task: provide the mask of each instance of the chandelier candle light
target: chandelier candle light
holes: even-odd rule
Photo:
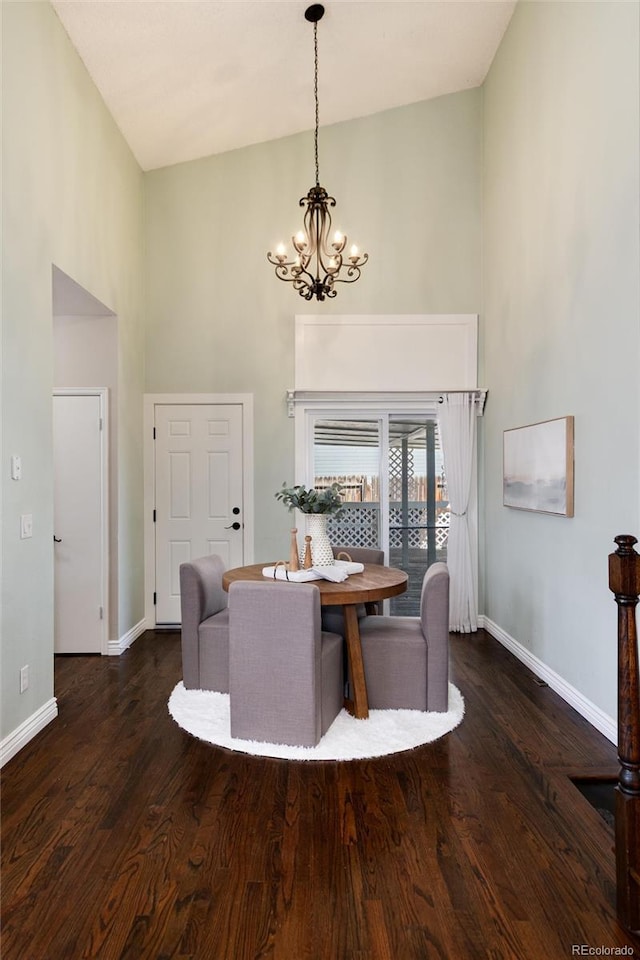
[[[305,18],[313,24],[314,38],[315,156],[316,183],[299,202],[301,207],[306,207],[303,219],[304,227],[292,239],[294,254],[292,260],[284,244],[278,244],[275,254],[267,253],[267,259],[275,268],[276,277],[291,283],[300,296],[309,301],[315,297],[320,301],[337,296],[335,284],[342,282],[351,283],[359,279],[362,266],[368,261],[368,254],[360,254],[356,244],[350,246],[348,256],[343,255],[347,244],[347,237],[337,231],[330,237],[332,225],[330,207],[335,207],[336,202],[319,183],[318,138],[319,121],[317,24],[324,14],[324,5],[314,4],[305,10]]]

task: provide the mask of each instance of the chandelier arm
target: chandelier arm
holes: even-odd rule
[[[334,277],[334,283],[352,283],[358,280],[361,275],[361,271],[360,267],[367,261],[363,261],[363,264],[351,264],[347,270],[346,275],[341,277],[337,276]]]
[[[275,266],[275,271],[277,278],[293,284],[296,289],[301,286],[307,287],[314,283],[315,279],[309,271],[297,261],[284,261],[273,258],[271,254],[268,254],[268,259],[271,264]]]
[[[316,229],[315,246],[316,263],[317,267],[316,271],[318,280],[321,272],[327,273],[327,266],[325,265],[324,258],[327,254],[327,248],[326,243],[331,224],[331,218],[326,206],[318,204],[314,210],[314,225]]]
[[[286,260],[283,258],[278,256],[274,257],[271,253],[268,253],[267,258],[269,263],[275,266],[277,271],[282,268],[282,273],[287,274],[289,266],[293,268],[297,266],[297,261],[293,260]],[[281,278],[285,280],[285,277]]]
[[[329,206],[335,205],[335,201],[329,203],[333,198],[326,198],[325,202],[315,204],[316,247],[317,276],[319,280],[320,272],[324,273],[324,284],[328,277],[338,272],[342,264],[340,253],[340,245],[331,244],[329,239],[332,225],[332,221]]]
[[[314,287],[315,279],[311,273],[308,270],[304,269],[298,275],[296,279],[301,283],[308,287]]]
[[[300,296],[309,301],[313,298],[314,292],[313,287],[309,285],[306,281],[301,280],[297,280],[294,284],[294,289],[298,292]]]
[[[317,230],[315,222],[315,218],[316,208],[314,204],[309,204],[303,217],[304,231],[306,235],[308,255],[312,257],[316,255],[318,243]]]
[[[293,276],[284,275],[289,272],[284,265],[278,265],[275,271],[277,278],[286,282],[292,283],[294,289],[306,300],[311,300],[315,294],[320,299],[325,299],[321,289],[319,294],[316,289],[323,286],[317,284],[311,275],[307,274],[312,283],[299,275]]]
[[[294,282],[296,278],[294,275],[289,276],[290,271],[289,268],[293,264],[289,263],[275,263],[275,273],[278,278],[287,282]]]

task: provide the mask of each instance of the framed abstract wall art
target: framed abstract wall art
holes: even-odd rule
[[[503,454],[503,504],[508,507],[569,517],[574,516],[574,416],[567,416],[504,431]]]

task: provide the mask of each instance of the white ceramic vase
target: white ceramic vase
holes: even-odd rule
[[[334,558],[329,538],[327,534],[327,528],[328,514],[305,514],[305,520],[306,534],[311,536],[311,550],[313,566],[327,566],[334,564]],[[300,549],[300,557],[301,565],[304,561],[305,547],[304,540]]]

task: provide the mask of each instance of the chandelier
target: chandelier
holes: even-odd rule
[[[275,268],[275,274],[280,279],[293,284],[293,288],[306,300],[311,300],[314,296],[320,301],[337,296],[336,283],[352,283],[359,279],[362,266],[368,261],[368,254],[360,255],[357,245],[350,246],[348,255],[343,254],[348,244],[347,237],[337,231],[331,236],[332,225],[330,208],[335,207],[336,202],[319,183],[318,138],[319,121],[317,24],[324,14],[324,5],[314,4],[305,11],[305,18],[313,24],[314,36],[315,160],[315,186],[311,187],[307,195],[299,200],[299,205],[306,208],[303,218],[303,228],[292,239],[294,254],[290,254],[283,244],[278,244],[275,254],[267,253],[267,259]]]

